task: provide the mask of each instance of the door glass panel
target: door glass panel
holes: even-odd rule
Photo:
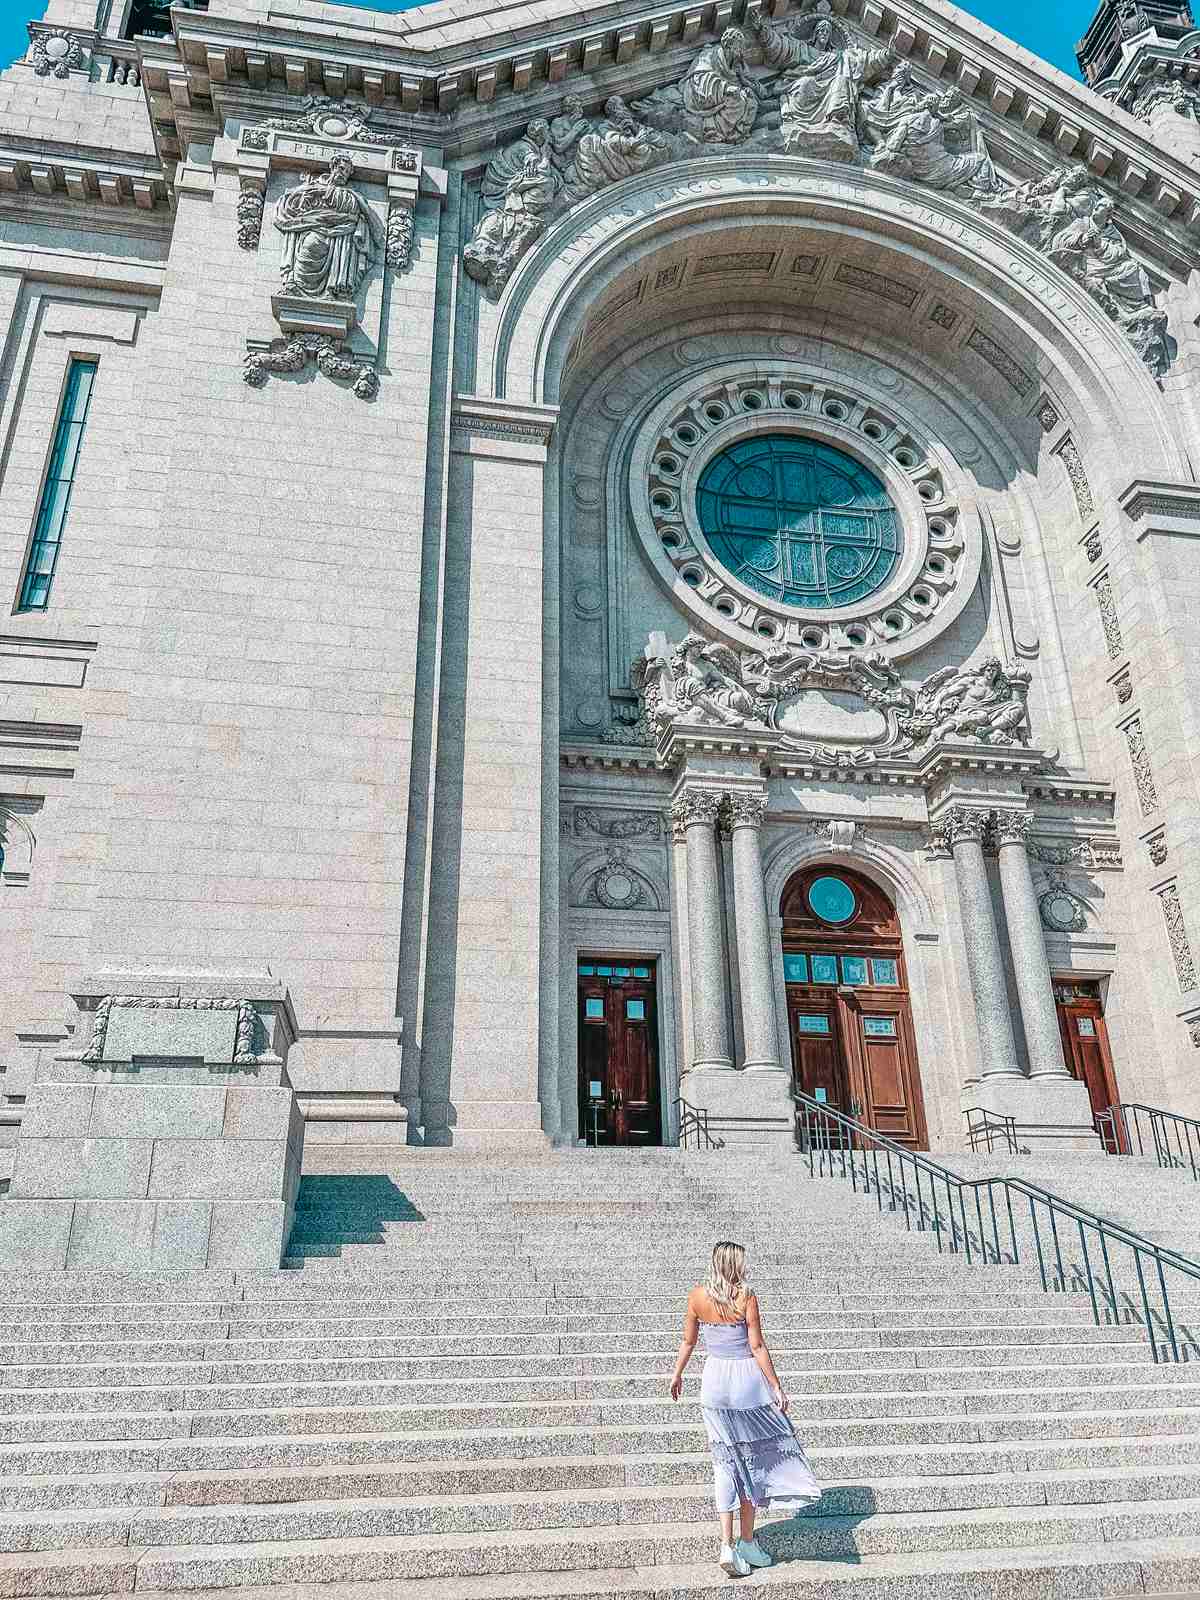
[[[828,1016],[818,1015],[796,1015],[795,1024],[798,1032],[807,1034],[826,1035],[830,1034],[830,1022]]]
[[[1079,1017],[1077,1020],[1077,1031],[1080,1037],[1089,1038],[1095,1038],[1096,1034],[1095,1025],[1093,1019],[1086,1017]]]
[[[817,984],[829,984],[836,985],[838,981],[838,967],[837,958],[832,955],[813,955],[811,959],[812,981]]]
[[[863,1021],[864,1034],[869,1037],[882,1037],[895,1038],[897,1033],[896,1019],[891,1017],[878,1017],[864,1016]]]
[[[629,1020],[645,1020],[645,1001],[638,999],[629,999],[626,1003],[626,1015]]]
[[[867,984],[867,962],[865,958],[854,956],[846,956],[841,958],[842,980],[846,985],[862,986]]]
[[[615,975],[617,978],[630,976],[630,968],[626,967],[618,967],[614,969],[615,971]]]
[[[594,965],[579,965],[577,973],[581,976],[593,976],[595,972]]]
[[[651,976],[649,967],[639,966],[635,966],[632,970],[632,975],[637,978],[642,978],[647,979]]]
[[[898,963],[892,959],[873,958],[871,962],[873,983],[880,986],[896,986],[898,982]]]
[[[785,981],[789,982],[808,983],[808,966],[807,957],[803,954],[784,954],[784,967]]]
[[[612,966],[606,965],[598,965],[596,968],[596,975],[600,976],[611,977],[613,972]]]
[[[604,1002],[602,998],[588,996],[585,1000],[585,1018],[589,1020],[604,1020]]]

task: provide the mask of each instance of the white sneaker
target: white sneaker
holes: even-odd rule
[[[752,1569],[742,1554],[739,1546],[722,1545],[718,1563],[722,1570],[730,1577],[744,1577],[749,1575]]]
[[[764,1568],[774,1565],[773,1559],[759,1544],[756,1539],[749,1540],[739,1539],[737,1544],[736,1551],[751,1568]]]

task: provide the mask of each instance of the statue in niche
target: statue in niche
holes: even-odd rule
[[[1006,671],[996,657],[987,657],[976,666],[944,668],[926,681],[916,696],[916,714],[929,725],[932,740],[967,739],[995,745],[1027,744],[1029,740],[1027,696],[1031,679],[1027,670],[1011,667]]]
[[[855,161],[860,157],[859,112],[865,88],[886,76],[896,61],[890,51],[852,47],[843,29],[832,21],[827,0],[815,11],[786,28],[770,23],[757,11],[750,22],[759,40],[767,65],[784,71],[777,81],[783,148],[789,153],[840,161]]]
[[[730,27],[713,43],[702,48],[680,84],[660,89],[635,104],[634,111],[655,129],[682,134],[686,142],[697,145],[733,146],[746,142],[753,130],[766,89],[750,75],[747,63],[748,37],[741,28]]]
[[[521,167],[504,185],[497,208],[484,214],[463,256],[465,271],[495,296],[500,293],[524,251],[542,233],[561,190],[561,183],[545,144],[527,154]],[[484,194],[488,195],[488,181],[485,177]],[[490,177],[497,161],[487,170]],[[519,140],[516,145],[526,144],[528,140]]]
[[[877,170],[924,183],[932,188],[971,197],[993,193],[1001,187],[975,118],[956,91],[928,93],[915,83],[910,63],[902,60],[882,88],[862,105],[862,122],[874,145],[868,164]]]
[[[572,163],[566,174],[563,198],[569,203],[601,189],[609,184],[643,171],[670,157],[673,152],[672,142],[666,135],[639,122],[622,98],[613,96],[604,104],[605,120],[583,134],[575,148]]]
[[[376,255],[378,225],[366,201],[349,186],[354,164],[348,157],[334,156],[325,175],[311,175],[279,198],[273,224],[284,237],[281,270],[285,291],[309,298],[354,299]]]

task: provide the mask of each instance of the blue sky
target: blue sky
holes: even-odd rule
[[[1070,73],[1076,73],[1073,51],[1074,45],[1085,29],[1095,9],[1094,0],[976,0],[964,8]],[[40,16],[43,8],[40,0],[0,0],[0,63],[7,64],[23,54],[27,44],[25,22],[32,16]],[[378,6],[382,10],[405,10],[407,6],[402,3]]]

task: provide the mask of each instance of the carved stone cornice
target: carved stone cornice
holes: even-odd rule
[[[1118,498],[1122,510],[1135,526],[1135,537],[1139,542],[1153,535],[1200,538],[1200,485],[1139,479],[1131,482]]]
[[[556,407],[519,404],[482,397],[455,395],[451,417],[452,448],[462,453],[515,454],[524,459],[542,460],[552,437],[558,414]],[[500,451],[487,447],[493,441],[507,448]]]

